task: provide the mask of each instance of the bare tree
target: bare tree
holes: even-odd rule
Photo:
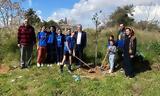
[[[21,0],[18,2],[12,2],[12,0],[0,0],[0,19],[1,25],[2,23],[4,27],[10,27],[8,26],[13,25],[22,18],[24,10],[23,12],[23,10],[20,5],[23,0]],[[19,22],[18,23],[19,25]]]

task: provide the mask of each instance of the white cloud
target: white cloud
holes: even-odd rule
[[[135,17],[137,21],[144,20],[150,21],[151,20],[160,20],[160,5],[152,5],[150,6],[137,6],[134,8],[135,12],[134,13],[134,17]]]
[[[56,21],[66,17],[72,22],[72,21],[76,21],[76,23],[80,23],[85,26],[88,27],[93,26],[93,22],[91,20],[93,14],[99,10],[103,10],[104,13],[108,15],[115,10],[116,7],[121,6],[132,4],[134,4],[136,6],[135,9],[136,10],[135,14],[135,18],[138,19],[144,19],[141,17],[146,17],[144,16],[139,16],[141,15],[145,15],[141,13],[144,13],[145,7],[150,5],[152,1],[153,4],[157,4],[157,5],[152,7],[156,7],[151,9],[154,9],[150,11],[152,11],[151,14],[155,14],[155,9],[156,9],[160,10],[160,6],[158,4],[160,4],[160,0],[80,0],[79,2],[75,3],[71,9],[60,9],[54,12],[53,13],[52,15],[48,17],[48,20],[52,20],[51,19]],[[157,14],[159,17],[160,13],[159,10]],[[143,6],[143,8],[140,7]]]

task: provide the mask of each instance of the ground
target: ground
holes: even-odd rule
[[[49,67],[45,66],[41,68],[37,68],[36,66],[32,66],[31,68],[27,69],[23,69],[23,70],[16,67],[11,69],[6,72],[0,74],[0,96],[109,96],[107,95],[114,96],[159,96],[160,92],[160,73],[159,66],[154,66],[151,70],[143,72],[137,74],[135,78],[131,79],[129,79],[125,77],[123,72],[117,70],[114,74],[110,75],[100,71],[96,71],[96,73],[88,73],[88,70],[85,69],[75,70],[73,74],[68,73],[66,67],[63,74],[59,73],[59,68],[57,65],[53,65],[55,66]],[[73,76],[78,76],[79,78],[78,80]],[[1,69],[2,71],[2,66]],[[98,70],[100,69],[95,69]]]

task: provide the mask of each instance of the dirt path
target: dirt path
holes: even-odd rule
[[[10,70],[9,66],[7,66],[3,64],[1,65],[0,66],[0,74],[5,74]]]

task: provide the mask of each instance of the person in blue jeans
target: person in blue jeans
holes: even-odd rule
[[[114,41],[112,40],[109,41],[110,45],[109,44],[108,49],[109,61],[109,67],[110,65],[109,73],[112,73],[114,69],[115,59],[116,50],[116,46],[114,45]]]
[[[70,74],[72,71],[71,67],[72,61],[72,55],[75,56],[75,45],[76,41],[74,36],[74,32],[71,32],[71,35],[67,35],[69,34],[71,30],[68,30],[65,41],[64,50],[64,54],[62,62],[60,65],[60,71],[62,74],[63,70],[64,63],[67,57],[69,57],[68,71]]]
[[[51,26],[49,31],[47,33],[48,38],[47,41],[47,57],[46,62],[48,65],[46,66],[52,66],[51,63],[55,63],[56,61],[56,27],[55,26]]]
[[[56,47],[57,51],[56,53],[57,55],[57,64],[60,65],[61,60],[62,62],[63,56],[63,52],[64,46],[65,36],[66,35],[62,34],[62,32],[60,28],[57,28],[57,29],[56,33],[57,31],[56,37],[57,45],[57,49]]]

